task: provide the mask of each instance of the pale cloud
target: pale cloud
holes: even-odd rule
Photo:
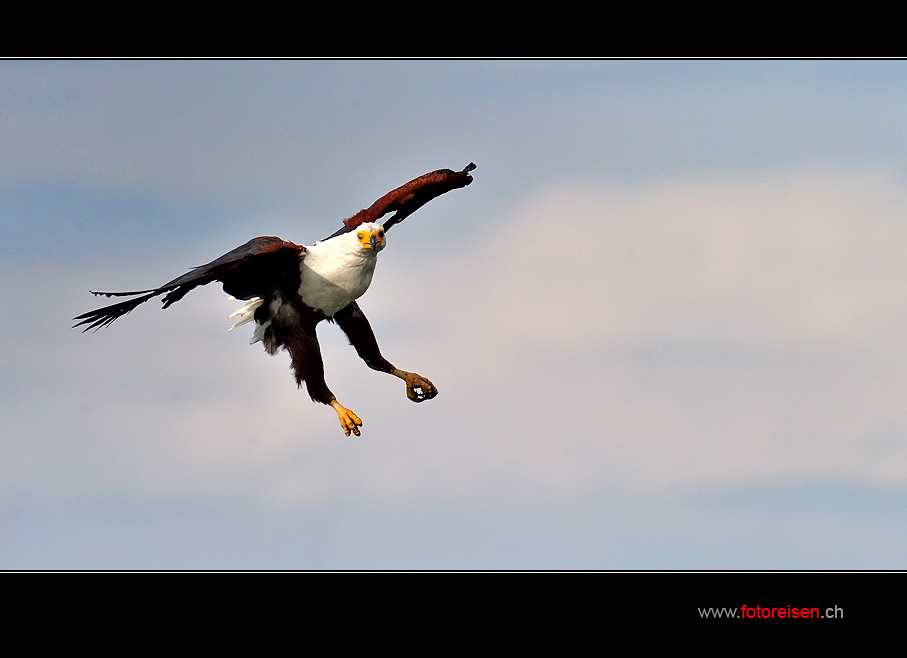
[[[808,171],[745,179],[715,178],[648,184],[627,189],[586,184],[540,192],[505,220],[462,262],[451,260],[449,278],[459,282],[434,298],[448,306],[448,294],[457,295],[460,305],[470,307],[481,331],[507,331],[510,323],[486,323],[486,318],[521,316],[518,339],[587,347],[600,341],[664,336],[821,345],[865,344],[867,338],[897,340],[896,327],[904,312],[904,268],[899,250],[907,235],[903,211],[907,199],[901,180],[882,172]]]
[[[229,333],[227,315],[238,306],[211,285],[164,312],[148,304],[98,334],[80,335],[59,323],[60,308],[43,305],[51,290],[31,300],[39,339],[50,352],[39,356],[57,376],[43,400],[28,400],[8,422],[4,485],[22,495],[124,496],[168,500],[186,497],[215,501],[239,495],[281,507],[331,500],[431,501],[474,505],[491,496],[503,504],[574,499],[601,491],[667,493],[717,487],[834,480],[863,482],[872,486],[904,486],[907,475],[907,416],[903,410],[905,353],[900,338],[907,270],[897,246],[907,241],[902,182],[891,175],[810,170],[751,180],[717,178],[623,187],[582,183],[542,190],[526,203],[487,221],[485,235],[411,245],[407,223],[391,233],[371,290],[361,301],[390,360],[432,378],[442,395],[419,406],[408,402],[396,380],[366,369],[335,326],[320,327],[329,383],[340,399],[365,419],[363,439],[343,438],[332,413],[295,388],[285,355],[269,358],[248,342],[246,327]],[[35,370],[35,354],[8,352],[9,372]],[[456,221],[442,212],[441,228]]]

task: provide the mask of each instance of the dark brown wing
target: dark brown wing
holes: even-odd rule
[[[396,211],[394,215],[382,225],[386,231],[433,199],[449,191],[469,185],[474,180],[468,173],[476,168],[475,163],[470,163],[462,171],[456,172],[449,169],[441,169],[423,175],[384,195],[367,209],[363,209],[348,219],[344,220],[345,230],[351,230],[363,223],[375,221],[389,212]]]
[[[108,306],[77,316],[75,327],[87,325],[83,331],[102,328],[152,298],[167,293],[163,300],[163,309],[179,300],[194,288],[220,280],[226,293],[240,299],[249,299],[256,296],[264,298],[274,290],[283,288],[298,289],[300,272],[299,260],[305,251],[305,247],[274,237],[258,237],[205,265],[198,267],[158,288],[131,292],[91,292],[96,295],[113,296],[140,296],[133,299]]]

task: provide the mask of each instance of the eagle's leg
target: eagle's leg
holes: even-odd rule
[[[396,368],[381,355],[376,339],[368,321],[356,302],[353,302],[332,317],[349,338],[351,344],[369,367],[375,370],[391,374],[403,380],[406,384],[408,398],[417,403],[433,398],[438,394],[438,390],[428,379],[417,374]]]
[[[363,422],[355,413],[339,404],[325,382],[323,362],[315,329],[317,322],[307,323],[304,330],[294,330],[285,342],[291,358],[298,386],[302,387],[303,381],[312,400],[331,406],[337,414],[342,428],[347,436],[352,433],[359,437]]]

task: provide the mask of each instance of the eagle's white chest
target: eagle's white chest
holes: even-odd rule
[[[301,278],[299,293],[304,303],[313,308],[320,310],[330,317],[364,294],[370,285],[376,264],[376,252],[362,248],[357,241],[335,239],[319,243],[308,249],[300,264]]]

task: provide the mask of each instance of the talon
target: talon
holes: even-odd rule
[[[341,405],[336,400],[330,403],[338,415],[342,429],[344,430],[346,436],[350,436],[351,432],[357,436],[361,436],[359,428],[364,423],[355,413]]]
[[[407,397],[414,402],[419,403],[423,401],[431,399],[437,396],[438,392],[437,388],[427,379],[417,374],[399,370],[396,370],[392,373],[405,381],[407,389]]]

